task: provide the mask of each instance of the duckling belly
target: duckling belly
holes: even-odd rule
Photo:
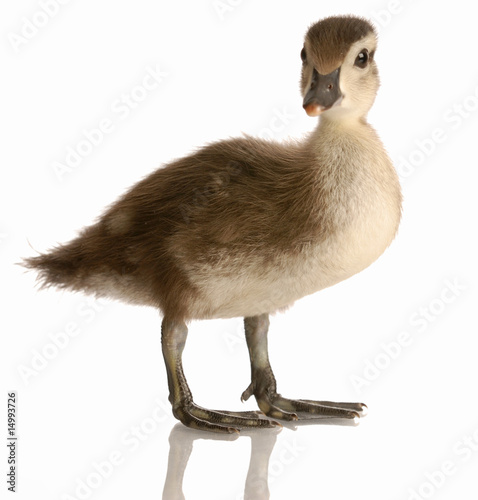
[[[399,210],[388,210],[378,204],[359,214],[344,228],[334,232],[323,241],[308,245],[299,251],[274,253],[273,249],[266,249],[253,255],[231,255],[226,253],[213,264],[203,264],[188,273],[192,283],[199,291],[197,302],[193,306],[192,315],[197,318],[220,318],[255,315],[287,308],[298,299],[333,285],[348,278],[366,268],[380,256],[392,241],[398,225]]]

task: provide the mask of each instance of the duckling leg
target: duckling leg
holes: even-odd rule
[[[267,313],[257,316],[244,318],[246,338],[251,361],[251,374],[252,382],[242,395],[241,400],[247,400],[253,393],[260,408],[268,417],[286,420],[296,420],[306,418],[338,418],[355,419],[365,412],[366,406],[361,403],[338,403],[326,401],[296,400],[284,398],[276,392],[276,380],[271,368],[268,356],[267,336],[269,324],[269,317]]]
[[[182,355],[188,332],[187,326],[182,322],[175,322],[164,318],[162,322],[162,349],[166,367],[170,394],[169,399],[172,405],[173,413],[175,417],[188,427],[216,432],[229,433],[239,432],[239,428],[246,427],[274,427],[281,424],[260,416],[261,412],[233,412],[209,410],[196,405],[193,401],[192,395],[187,383],[182,366]]]

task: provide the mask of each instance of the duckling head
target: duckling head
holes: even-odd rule
[[[312,25],[307,32],[301,54],[302,63],[301,90],[303,98],[303,107],[309,116],[318,116],[324,113],[329,117],[342,117],[346,115],[364,117],[372,106],[379,86],[379,79],[377,67],[374,58],[377,42],[375,28],[363,18],[348,16],[335,16],[326,18]]]

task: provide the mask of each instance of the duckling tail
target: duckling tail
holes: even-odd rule
[[[24,259],[21,264],[26,268],[34,270],[38,272],[38,278],[41,288],[46,288],[52,286],[60,288],[65,288],[78,289],[83,274],[82,269],[82,264],[81,247],[75,240],[70,243],[59,246],[46,253]]]
[[[108,252],[113,253],[115,249],[118,250],[114,243],[106,237],[99,224],[85,228],[78,237],[67,243],[58,246],[46,253],[24,259],[21,265],[28,269],[36,270],[41,288],[46,288],[52,286],[62,289],[68,289],[78,291],[92,291],[92,280],[107,267],[104,260],[108,261]]]

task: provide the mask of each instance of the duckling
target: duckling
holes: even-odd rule
[[[77,238],[46,253],[24,260],[24,266],[37,270],[42,285],[81,291],[157,308],[162,313],[162,345],[173,415],[187,426],[214,432],[233,433],[247,427],[275,427],[280,419],[288,421],[306,418],[357,419],[366,412],[365,404],[288,399],[279,395],[268,355],[267,338],[270,314],[288,307],[297,300],[349,278],[374,262],[395,238],[401,214],[401,192],[396,172],[377,134],[366,120],[380,83],[374,57],[378,40],[374,28],[366,19],[350,16],[328,17],[308,27],[300,56],[302,60],[300,87],[306,114],[319,118],[317,126],[303,141],[279,143],[246,136],[212,143],[190,155],[167,164],[132,187],[92,225],[83,229]],[[244,401],[254,394],[261,412],[212,411],[195,404],[181,365],[190,320],[243,317],[251,367],[251,383],[241,396]]]

